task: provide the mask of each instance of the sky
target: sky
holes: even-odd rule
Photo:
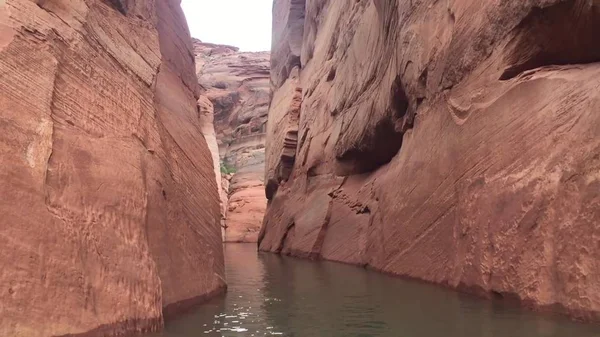
[[[271,47],[271,20],[272,0],[182,0],[181,4],[187,20],[192,36],[205,42],[230,45],[239,47],[241,51],[268,51]]]

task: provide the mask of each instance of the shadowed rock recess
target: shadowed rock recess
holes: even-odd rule
[[[0,336],[110,336],[159,329],[164,317],[224,290],[224,265],[220,234],[218,197],[210,152],[201,131],[196,104],[200,92],[195,76],[191,40],[178,0],[1,0],[0,8],[0,196]]]
[[[217,180],[220,184],[222,224],[224,231],[224,242],[257,242],[258,237],[267,202],[264,193],[264,171],[266,127],[269,99],[269,52],[239,52],[236,47],[206,43],[195,39],[194,47],[198,80],[205,96],[199,102],[201,114],[207,119],[214,118],[214,128],[211,149],[215,163]]]
[[[478,0],[418,1],[374,0],[338,1],[275,0],[273,10],[273,45],[271,65],[272,98],[267,126],[265,189],[269,202],[259,240],[260,250],[350,263],[483,295],[513,297],[536,309],[562,312],[579,319],[600,321],[600,86],[600,2],[591,0],[482,1]]]

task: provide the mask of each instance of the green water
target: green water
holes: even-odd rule
[[[225,244],[226,270],[229,287],[228,293],[202,306],[195,311],[176,320],[168,322],[164,331],[154,336],[165,337],[235,336],[351,337],[387,336],[394,337],[582,337],[600,336],[600,325],[577,324],[563,318],[533,313],[503,302],[482,300],[430,285],[398,279],[360,268],[336,263],[308,261],[257,252],[253,244]]]

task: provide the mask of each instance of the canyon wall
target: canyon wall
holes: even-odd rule
[[[200,104],[206,116],[213,115],[217,152],[212,147],[213,155],[218,159],[216,176],[221,185],[222,225],[224,229],[224,242],[256,242],[260,229],[266,206],[266,199],[264,195],[264,168],[266,129],[269,99],[269,52],[239,52],[237,47],[204,43],[195,39],[194,48],[198,80],[207,99]]]
[[[159,329],[164,317],[224,290],[224,263],[220,237],[218,199],[211,154],[201,132],[196,103],[200,91],[194,73],[191,39],[178,0],[151,1],[145,0],[1,0],[0,6],[0,185],[0,336],[109,336]]]
[[[419,1],[375,0],[339,1],[311,0],[275,0],[273,10],[273,45],[271,65],[272,98],[267,128],[265,189],[269,202],[258,246],[264,251],[346,262],[397,275],[414,278],[488,296],[513,297],[534,308],[564,312],[577,319],[600,320],[600,65],[600,3],[590,0],[481,1],[477,0]]]

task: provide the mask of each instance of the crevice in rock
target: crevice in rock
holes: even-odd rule
[[[268,200],[272,200],[275,196],[277,192],[279,185],[279,183],[273,179],[269,179],[266,184],[265,187],[265,191],[266,197]]]
[[[280,78],[284,81],[286,80],[285,79],[289,78],[292,71],[295,67],[301,68],[301,60],[300,56],[294,55],[290,55],[287,61],[283,67],[282,66],[281,71]],[[283,83],[279,84],[280,85]]]
[[[125,0],[104,0],[107,4],[115,9],[124,15],[127,15],[128,6],[127,5],[127,1]]]
[[[295,222],[293,221],[287,225],[287,226],[278,246],[275,250],[275,253],[280,254],[284,248],[286,243],[286,241],[291,230],[293,230],[295,226]]]
[[[393,109],[394,117],[399,118],[403,118],[408,110],[409,104],[408,99],[405,92],[401,82],[401,78],[399,74],[395,79],[392,85],[391,92],[391,108]]]
[[[307,145],[306,149],[304,153],[302,164],[302,166],[304,166],[306,165],[309,158],[310,151],[311,147],[311,142],[310,139]]]
[[[337,157],[337,161],[349,163],[353,166],[352,173],[365,173],[370,172],[388,163],[399,150],[401,147],[403,134],[395,130],[395,124],[391,119],[387,118],[378,122],[370,132],[369,136],[365,137],[366,142],[349,149]]]
[[[392,33],[397,31],[399,21],[398,10],[398,1],[374,0],[373,1],[378,15],[380,27],[384,41],[389,41],[390,39],[394,39],[397,37]]]
[[[600,45],[597,40],[600,35],[600,3],[583,0],[567,1],[545,8],[534,7],[531,11],[515,29],[513,37],[507,46],[508,52],[506,60],[509,65],[500,76],[500,80],[509,80],[529,70],[551,65],[583,64],[600,62]]]
[[[328,82],[330,82],[334,80],[336,76],[336,67],[332,67],[331,70],[330,70],[326,80]]]
[[[300,140],[300,142],[298,148],[302,148],[306,140],[307,136],[310,131],[310,128],[307,127],[304,132]]]
[[[51,182],[52,180],[53,169],[55,165],[53,162],[53,156],[55,155],[56,133],[56,126],[57,122],[55,113],[56,109],[57,93],[57,80],[63,70],[62,67],[62,60],[56,59],[57,67],[52,80],[52,91],[50,101],[48,120],[51,124],[51,132],[49,136],[49,147],[45,165],[43,190],[44,194],[44,201],[46,207],[50,213],[60,219],[60,212],[55,208],[57,208],[53,201],[53,197],[52,193],[53,187]]]
[[[419,77],[419,85],[423,88],[421,89],[426,89],[427,85],[428,77],[428,68],[425,68],[422,72]]]
[[[356,214],[370,214],[371,212],[369,206],[365,205],[356,210]]]
[[[298,130],[293,129],[287,131],[284,140],[282,153],[280,159],[280,172],[279,177],[283,180],[287,180],[291,174],[295,162],[296,156],[296,148],[298,140]]]
[[[338,174],[368,173],[390,162],[393,157],[397,154],[401,147],[404,132],[411,127],[414,113],[409,113],[409,101],[406,94],[399,75],[398,75],[392,84],[391,89],[389,107],[384,116],[380,118],[372,128],[365,128],[365,135],[351,147],[347,149],[340,154],[336,158],[341,165]]]

